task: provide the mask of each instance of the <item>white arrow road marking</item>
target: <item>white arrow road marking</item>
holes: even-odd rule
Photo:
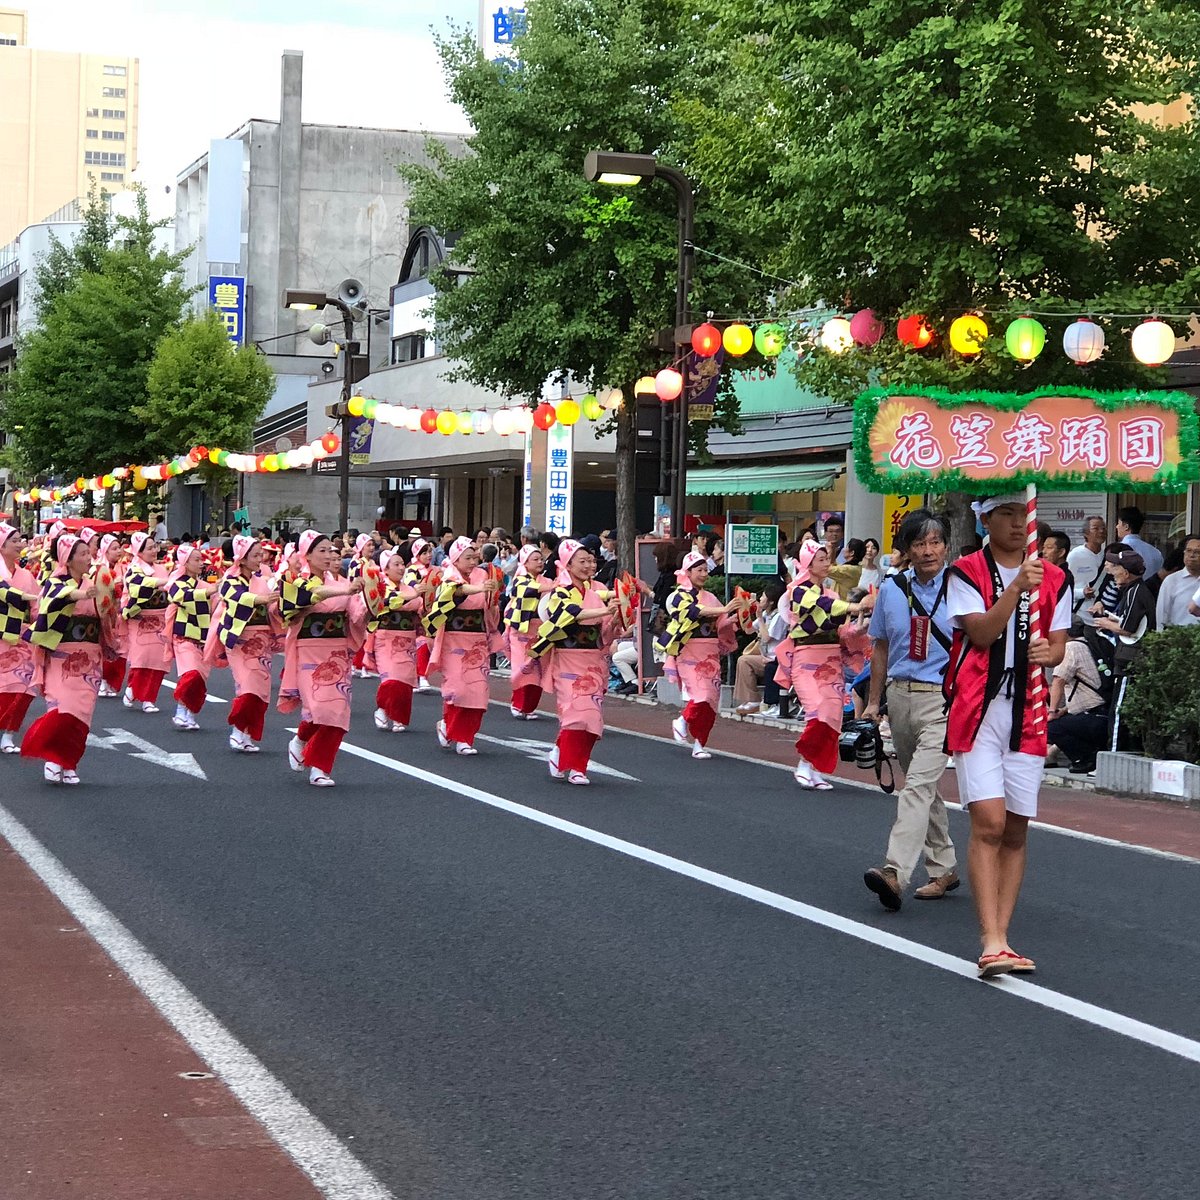
[[[101,737],[91,732],[88,736],[88,744],[114,750],[121,746],[132,746],[136,750],[130,756],[207,781],[207,776],[191,753],[169,752],[125,730],[117,728],[109,728],[104,731],[110,736]]]
[[[511,748],[525,754],[528,758],[545,763],[548,754],[554,743],[521,737],[501,738],[480,733],[476,735],[476,740]],[[637,778],[594,761],[589,761],[588,772],[599,775],[632,782],[642,782]]]

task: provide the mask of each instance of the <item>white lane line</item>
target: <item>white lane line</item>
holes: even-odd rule
[[[0,833],[137,987],[219,1077],[328,1200],[395,1200],[391,1192],[241,1043],[12,814],[0,806]]]
[[[1058,835],[1193,865],[1200,864],[1200,858],[1136,843],[1123,841],[1040,821],[1032,820],[1029,827]],[[714,757],[724,757],[791,773],[793,766],[747,755],[714,749]],[[606,725],[605,732],[633,737],[675,747],[673,739],[666,736]],[[848,787],[879,796],[883,794],[877,786],[834,775],[831,780],[835,785]],[[963,812],[962,804],[945,800],[946,808]],[[508,709],[508,702],[492,700],[491,704]]]
[[[814,906],[584,826],[392,758],[343,742],[342,751],[431,785],[651,865],[766,906],[842,934],[976,982],[978,968],[971,962]],[[1200,1042],[1009,975],[991,984],[1005,993],[1165,1051],[1200,1064]]]

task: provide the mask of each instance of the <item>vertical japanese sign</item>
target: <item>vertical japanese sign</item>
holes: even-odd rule
[[[920,507],[924,499],[923,495],[904,495],[888,494],[884,496],[883,505],[882,538],[880,544],[882,554],[890,554],[900,525],[906,516]]]
[[[532,427],[524,436],[524,461],[522,477],[522,527],[530,527],[533,521],[532,506],[533,466],[533,439],[534,433]]]
[[[242,346],[246,340],[244,332],[246,284],[245,278],[238,276],[210,276],[208,297],[210,306],[220,317],[225,326],[228,338],[233,345]]]
[[[525,31],[527,14],[524,5],[507,3],[502,0],[480,0],[479,17],[479,44],[485,58],[492,62],[504,62],[515,67],[520,62],[513,44]]]
[[[557,422],[547,432],[547,480],[545,528],[561,537],[566,536],[572,528],[573,458],[573,426],[565,426]]]
[[[725,350],[719,349],[715,356],[703,357],[693,352],[688,353],[686,384],[684,397],[688,422],[712,420]]]

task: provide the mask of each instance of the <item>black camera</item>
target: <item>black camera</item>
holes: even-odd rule
[[[878,761],[883,757],[882,739],[875,724],[867,720],[855,720],[845,723],[839,738],[839,756],[842,762],[853,763],[861,770],[874,770]]]

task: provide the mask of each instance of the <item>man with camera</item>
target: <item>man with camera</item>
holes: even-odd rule
[[[894,543],[911,564],[907,570],[887,578],[881,587],[868,632],[874,637],[868,702],[863,718],[878,723],[885,680],[888,712],[894,747],[905,774],[905,785],[897,799],[897,815],[890,834],[884,865],[866,870],[863,881],[887,909],[896,912],[923,851],[929,881],[913,893],[917,899],[940,899],[960,885],[954,848],[949,835],[947,811],[937,789],[947,764],[944,742],[946,728],[942,687],[953,636],[946,604],[946,564],[949,521],[925,508],[910,513],[901,524]]]

